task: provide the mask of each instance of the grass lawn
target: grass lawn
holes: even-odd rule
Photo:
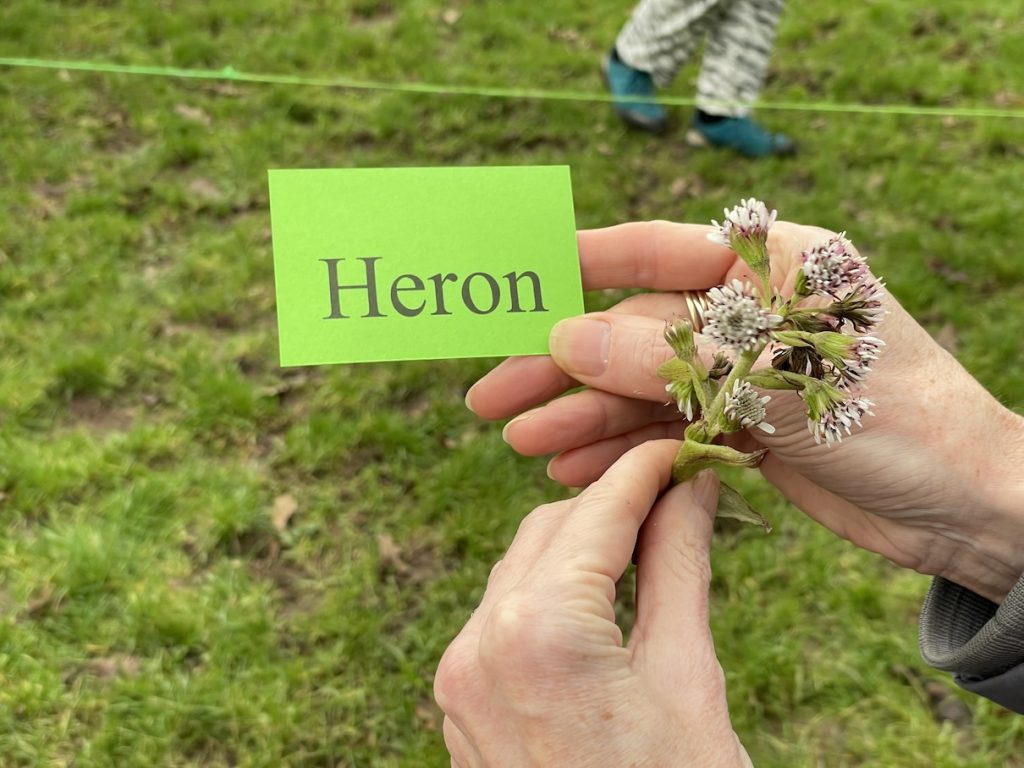
[[[518,458],[500,439],[500,425],[479,423],[462,405],[465,389],[495,361],[474,360],[281,370],[277,361],[266,172],[271,167],[564,163],[572,166],[578,224],[583,228],[649,218],[706,221],[740,198],[757,194],[792,220],[847,230],[895,294],[1003,403],[1024,409],[1023,120],[762,112],[799,139],[801,158],[754,163],[683,146],[684,109],[672,134],[659,140],[625,131],[606,104],[427,95],[0,68],[0,766],[447,766],[430,687],[441,651],[476,605],[488,573],[528,509],[567,493],[546,479],[543,460]],[[737,730],[758,766],[1024,766],[1024,719],[965,694],[917,657],[916,614],[929,581],[857,550],[815,526],[754,476],[738,481],[776,525],[773,535],[728,526],[716,539],[713,624]],[[8,0],[0,7],[0,54],[374,79],[601,91],[597,62],[627,15],[629,3],[509,0],[185,1],[171,3]],[[766,99],[1024,107],[1024,22],[1015,4],[992,0],[811,2],[791,6],[782,21]],[[670,93],[691,96],[696,68],[684,69]],[[592,295],[588,306],[605,307],[613,297]]]

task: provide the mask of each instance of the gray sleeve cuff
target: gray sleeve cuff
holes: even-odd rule
[[[937,576],[933,581],[921,612],[919,640],[921,653],[926,662],[939,669],[954,672],[956,682],[966,689],[975,692],[1015,711],[1024,713],[1024,576],[999,606],[965,588]]]
[[[989,699],[1014,712],[1024,714],[1024,664],[1020,664],[995,677],[974,679],[957,674],[953,678],[960,687]]]

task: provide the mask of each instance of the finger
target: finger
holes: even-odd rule
[[[703,471],[692,481],[673,488],[658,501],[641,530],[637,548],[637,616],[630,642],[645,664],[665,667],[665,672],[675,667],[681,649],[710,638],[708,619],[708,593],[711,573],[709,552],[719,488],[718,476],[712,471]]]
[[[595,390],[589,389],[551,401],[545,406],[527,412],[509,422],[503,431],[503,438],[521,455],[536,456],[569,450],[623,434],[654,423],[679,420],[681,416],[675,406],[651,401],[639,401]]]
[[[460,768],[468,768],[475,765],[484,765],[482,759],[477,759],[480,757],[478,752],[467,737],[451,718],[446,716],[443,721],[442,730],[444,741],[451,758],[451,764]]]
[[[637,294],[624,299],[607,310],[611,313],[637,315],[657,318],[667,322],[680,318],[688,318],[693,320],[682,294],[673,292],[667,293],[658,292]]]
[[[466,396],[467,407],[481,418],[493,420],[515,415],[558,396],[579,384],[568,375],[549,356],[508,357],[472,386]],[[607,311],[612,313],[641,315],[669,321],[690,316],[681,294],[674,293],[652,293],[629,297]]]
[[[666,439],[681,439],[688,422],[671,406],[667,406],[658,421],[641,426],[631,431],[616,435],[571,449],[566,449],[549,462],[547,472],[552,480],[570,487],[583,487],[595,481],[617,460],[630,449],[648,440]],[[766,446],[757,437],[746,431],[724,435],[722,443],[746,454]],[[543,421],[543,409],[534,412],[536,422],[529,427],[539,433],[546,431],[547,426]],[[621,398],[624,410],[634,406],[641,411],[646,405],[642,402]]]
[[[549,462],[547,471],[550,478],[568,487],[583,487],[595,482],[617,461],[630,450],[646,442],[653,440],[671,439],[676,440],[682,439],[685,426],[684,422],[680,420],[653,424],[634,431],[562,453],[555,457]]]
[[[466,397],[466,406],[481,418],[492,419],[508,418],[550,400],[579,384],[550,357],[545,356],[509,357],[471,387]],[[614,315],[631,315],[658,319],[662,322],[651,321],[648,326],[656,332],[653,340],[661,340],[665,321],[690,317],[681,294],[667,293],[652,293],[629,297],[607,311]],[[703,355],[703,349],[711,347],[702,344],[702,356],[711,359],[711,354]]]
[[[711,226],[671,223],[664,220],[623,224],[602,229],[580,231],[577,236],[584,290],[637,287],[664,290],[704,289],[721,284],[728,269],[738,260],[731,250],[707,240],[707,234],[713,230]]]
[[[509,357],[493,369],[472,386],[466,396],[466,406],[477,415],[485,419],[501,419],[520,413],[534,406],[547,401],[577,384],[547,356]]]
[[[704,289],[721,284],[736,259],[732,252],[705,239],[710,227],[662,222],[646,222],[621,225],[600,230],[580,231],[581,262],[585,275],[589,268],[593,281],[587,289],[633,287],[661,288],[668,290]],[[577,384],[546,356],[508,358],[469,389],[466,399],[467,406],[480,417],[488,419],[506,418],[551,399]],[[679,293],[632,296],[611,309],[613,313],[631,313],[666,319],[690,316]]]
[[[549,341],[552,358],[565,373],[582,383],[612,393],[641,399],[665,402],[665,382],[657,376],[657,368],[674,354],[663,337],[664,322],[653,318],[604,312],[590,314],[561,321],[552,330]]]
[[[679,447],[678,441],[658,440],[647,442],[633,449],[620,459],[596,482],[583,491],[557,531],[545,553],[544,567],[556,573],[563,570],[601,574],[616,582],[630,562],[639,529],[659,494],[669,483],[673,458]]]

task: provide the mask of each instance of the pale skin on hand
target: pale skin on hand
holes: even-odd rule
[[[679,442],[662,440],[647,443],[625,454],[596,482],[576,498],[540,507],[525,518],[506,555],[493,570],[479,607],[445,653],[435,679],[435,697],[445,714],[444,737],[454,765],[463,768],[514,766],[751,766],[730,724],[722,672],[715,655],[708,622],[709,551],[718,483],[712,472],[667,491],[670,464]],[[626,644],[614,619],[615,585],[636,553],[637,619]]]
[[[1024,552],[1016,545],[1024,535],[1024,420],[999,404],[889,296],[885,298],[887,314],[876,334],[887,344],[866,382],[875,407],[862,428],[832,448],[816,445],[807,429],[803,406],[794,393],[775,392],[767,408],[775,434],[741,433],[734,446],[743,450],[770,449],[760,471],[794,504],[839,535],[902,566],[945,577],[999,603],[1024,571]],[[561,322],[551,333],[551,358],[512,358],[501,364],[472,388],[466,402],[482,418],[499,419],[517,416],[503,431],[512,448],[527,455],[555,454],[548,474],[566,485],[586,485],[626,450],[646,440],[681,436],[682,424],[654,371],[673,354],[662,338],[665,322],[688,313],[679,290],[703,290],[736,278],[750,280],[750,270],[730,251],[705,239],[711,227],[650,221],[579,233],[581,267],[585,289],[646,288],[656,292],[630,297],[608,311]],[[769,235],[774,287],[788,296],[800,264],[800,252],[832,233],[816,228],[777,221]],[[587,389],[564,397],[557,396],[582,383]]]

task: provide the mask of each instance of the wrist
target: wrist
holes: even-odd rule
[[[952,531],[958,541],[947,568],[939,575],[999,604],[1024,574],[1024,418],[998,405],[997,412],[993,414],[994,430],[979,430],[982,452],[973,474],[973,494],[964,494],[972,506],[960,510],[970,521],[967,533]]]

